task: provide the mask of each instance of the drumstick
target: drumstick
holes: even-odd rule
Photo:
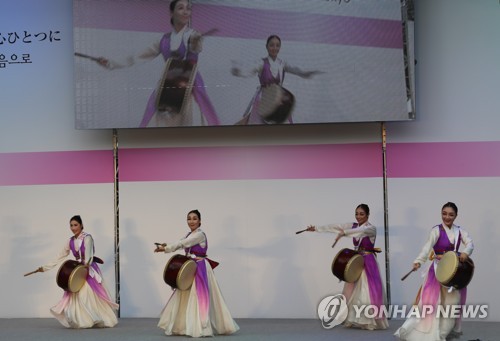
[[[297,231],[296,234],[299,234],[303,232],[308,231],[308,229],[304,229],[304,230]]]
[[[411,273],[415,271],[415,269],[413,269],[410,271],[401,278],[401,281],[405,280]]]
[[[332,246],[333,249],[337,243],[339,239],[336,239]]]
[[[75,52],[74,55],[78,57],[86,58],[97,62],[100,62],[100,58],[97,58],[92,56],[77,52]]]
[[[35,273],[40,272],[40,269],[37,269],[28,273],[24,274],[24,277],[31,275]]]

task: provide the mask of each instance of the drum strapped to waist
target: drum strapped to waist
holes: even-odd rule
[[[436,278],[444,287],[452,287],[456,289],[461,289],[467,286],[473,277],[475,265],[471,258],[468,258],[465,262],[461,262],[457,253],[453,251],[447,251],[441,258],[437,264],[436,271]]]
[[[164,71],[156,92],[156,109],[160,112],[168,112],[176,114],[182,113],[186,104],[189,100],[191,93],[197,66],[196,63],[184,60],[172,58],[167,59]]]
[[[78,292],[84,284],[86,280],[88,273],[88,269],[84,265],[79,262],[75,260],[66,260],[61,266],[58,271],[56,279],[57,285],[66,291],[74,293]]]
[[[350,283],[356,282],[359,278],[364,268],[364,261],[363,257],[356,251],[348,248],[344,248],[339,251],[335,257],[332,263],[332,272],[339,280],[344,281]]]
[[[261,88],[261,96],[259,106],[259,113],[262,119],[268,123],[283,123],[289,118],[295,103],[294,95],[288,90],[277,84],[270,84],[272,85],[265,86]]]
[[[194,279],[197,266],[196,262],[191,258],[180,254],[176,254],[170,258],[166,265],[164,269],[163,278],[166,284],[170,285],[173,289],[186,290],[190,289]]]

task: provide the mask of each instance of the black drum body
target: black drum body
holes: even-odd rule
[[[86,280],[88,273],[88,269],[83,265],[79,262],[75,260],[66,260],[61,266],[58,271],[56,279],[57,285],[66,291],[74,293],[78,292],[84,284]]]
[[[339,280],[344,281],[350,283],[356,282],[359,278],[364,268],[364,260],[362,255],[352,249],[344,248],[338,252],[334,259],[332,263],[332,272]]]
[[[157,111],[162,112],[168,112],[176,114],[182,113],[186,104],[191,94],[197,66],[196,63],[184,60],[169,58],[166,62],[164,72],[157,89],[156,104]]]
[[[193,259],[183,255],[177,254],[172,256],[165,266],[163,276],[165,282],[173,288],[181,290],[186,290],[190,289],[194,279],[196,271],[197,265]]]
[[[264,121],[268,123],[283,123],[288,120],[295,104],[295,97],[290,91],[277,84],[273,84],[263,87],[261,90],[261,95],[259,107],[259,114]]]

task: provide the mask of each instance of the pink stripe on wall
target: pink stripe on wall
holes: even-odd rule
[[[403,45],[401,21],[397,20],[390,20],[317,14],[273,10],[255,9],[208,4],[195,4],[192,10],[192,26],[202,33],[215,28],[214,36],[247,39],[254,39],[265,40],[270,34],[278,34],[285,41],[300,41],[308,43],[317,43],[359,46],[366,46],[401,49]],[[171,32],[169,4],[167,1],[116,1],[89,0],[74,2],[74,27],[153,32]]]
[[[269,179],[373,178],[382,177],[382,155],[380,142],[360,144],[301,145],[241,147],[203,147],[124,149],[119,149],[120,182],[144,181],[223,180]],[[387,170],[389,178],[413,178],[500,177],[500,141],[492,142],[400,143],[392,143],[387,145]],[[113,183],[113,151],[68,151],[60,152],[0,153],[0,186],[62,184]]]
[[[171,30],[169,5],[169,1],[162,0],[134,1],[112,0],[87,0],[81,1],[73,1],[73,25],[74,27],[132,31],[147,32],[167,32]]]
[[[374,144],[347,144],[341,145],[272,146],[250,147],[214,147],[202,148],[198,147],[146,149],[129,149],[120,151],[120,181],[163,181],[196,180],[273,179],[306,179],[329,178],[359,178],[380,177],[382,173],[382,165],[380,145]]]
[[[192,19],[193,27],[202,32],[215,28],[219,31],[214,35],[235,38],[254,39],[265,40],[270,34],[278,34],[283,41],[298,41],[312,43],[333,44],[359,46],[366,46],[390,48],[403,48],[402,31],[401,21],[317,14],[270,10],[253,9],[234,7],[207,5],[196,5],[196,10],[193,9]]]
[[[62,184],[110,183],[114,181],[113,151],[66,151],[64,152],[39,152],[17,153],[8,153],[0,154],[0,186],[29,185]]]
[[[393,178],[424,178],[431,177],[435,178],[444,177],[500,177],[500,141],[492,142],[447,142],[425,143],[398,143],[388,144],[387,149],[387,167],[388,177]]]

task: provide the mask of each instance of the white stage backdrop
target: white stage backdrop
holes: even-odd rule
[[[309,224],[324,224],[335,221],[348,222],[353,220],[355,207],[361,199],[372,205],[374,223],[380,226],[382,221],[380,200],[382,187],[379,179],[358,180],[366,190],[361,193],[351,192],[351,180],[291,180],[269,181],[201,181],[146,183],[130,183],[122,186],[122,234],[123,238],[122,249],[122,308],[125,316],[136,317],[148,316],[156,317],[171,293],[162,279],[163,269],[170,255],[153,254],[154,242],[166,242],[175,241],[187,234],[186,215],[190,209],[199,209],[202,215],[202,228],[207,234],[209,246],[208,256],[221,263],[214,271],[224,296],[232,312],[239,317],[290,318],[315,317],[318,302],[327,295],[341,292],[342,286],[333,276],[330,269],[334,255],[342,246],[350,246],[351,242],[340,243],[336,251],[331,248],[333,236],[329,234],[312,233],[294,234]],[[347,193],[340,196],[333,193]],[[145,197],[148,204],[143,204]]]

